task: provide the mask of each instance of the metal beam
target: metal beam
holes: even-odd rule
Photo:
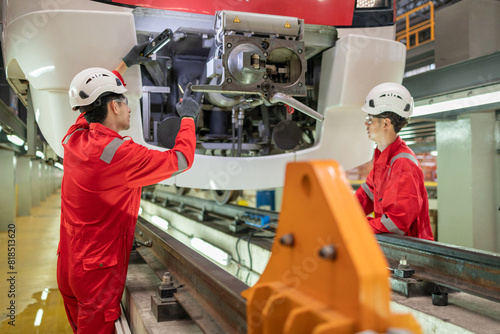
[[[391,267],[396,269],[403,254],[406,256],[411,266],[415,268],[415,277],[420,279],[438,284],[479,296],[488,299],[500,302],[500,254],[490,253],[468,248],[436,242],[390,234],[377,234],[376,237]],[[209,201],[191,197],[189,205],[195,207],[206,207],[207,212],[213,209],[228,210],[229,212],[218,211],[220,215],[236,216],[251,208],[227,205],[221,206],[214,203],[210,206]],[[188,196],[184,196],[173,201],[181,201]],[[169,198],[175,198],[176,194],[169,194]],[[161,197],[169,193],[165,193],[159,196]],[[200,205],[195,202],[204,203]]]
[[[420,68],[427,65],[433,64],[435,55],[434,46],[435,42],[431,41],[414,48],[407,50],[406,61],[405,72]]]
[[[138,252],[155,271],[161,279],[165,271],[169,271],[178,282],[183,285],[174,296],[190,316],[205,333],[246,333],[246,300],[241,296],[241,292],[247,290],[248,286],[192,249],[178,241],[162,230],[148,222],[140,216],[137,223],[136,237],[140,236],[141,241],[151,241],[151,248],[142,247],[138,248]]]
[[[500,254],[495,254],[462,247],[419,239],[388,234],[377,234],[376,237],[388,261],[391,268],[397,268],[400,260],[404,254],[409,264],[415,270],[414,277],[475,295],[487,299],[500,302]]]
[[[27,155],[32,157],[36,157],[37,145],[36,146],[37,138],[37,127],[35,113],[33,106],[33,103],[32,99],[31,90],[28,90],[27,118],[27,122],[26,127],[27,127],[26,142],[28,146],[28,150]]]
[[[435,96],[440,96],[454,92],[467,90],[468,89],[482,87],[500,83],[500,52],[496,52],[485,56],[472,59],[405,78],[402,83],[410,92],[416,101],[418,100]]]
[[[28,148],[34,150],[28,153],[34,158],[37,149],[43,149],[43,144],[41,140],[37,138],[36,125],[33,111],[28,110],[28,121],[31,125],[29,129],[22,119],[21,119],[10,110],[3,100],[0,100],[0,124],[3,128],[0,135],[0,146],[19,153],[25,153],[24,148],[12,144],[5,139],[5,134],[14,134],[21,138],[28,144]]]
[[[135,236],[142,242],[151,241],[152,248],[141,247],[137,250],[161,278],[165,271],[170,271],[178,282],[184,286],[176,294],[177,299],[200,328],[207,333],[246,333],[246,300],[241,297],[241,292],[249,287],[248,286],[192,249],[178,241],[140,216]],[[378,234],[376,237],[391,269],[397,269],[400,260],[404,255],[414,271],[412,279],[428,282],[458,290],[500,303],[500,254],[496,254],[442,243],[388,234]],[[200,199],[192,198],[194,207],[201,207],[194,202]],[[247,208],[239,208],[240,212],[247,210]],[[232,209],[237,211],[237,205]],[[176,202],[181,201],[179,197]]]
[[[277,221],[279,214],[278,212],[248,207],[244,207],[230,204],[220,205],[213,201],[205,199],[188,196],[180,196],[176,194],[165,191],[163,191],[157,187],[154,192],[152,201],[155,202],[165,200],[179,203],[202,210],[233,218],[241,215],[246,212],[258,215],[265,215],[269,216],[271,221]],[[146,194],[146,196],[150,194]]]
[[[27,131],[26,126],[22,120],[12,112],[2,100],[0,100],[0,123],[3,127],[7,126],[9,128],[2,131],[12,131],[16,135],[22,139],[26,141],[27,135]]]

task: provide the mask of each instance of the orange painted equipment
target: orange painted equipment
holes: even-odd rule
[[[374,237],[341,167],[334,161],[293,162],[287,166],[282,209],[270,260],[260,279],[254,286],[242,293],[247,300],[247,328],[249,334],[306,333],[318,334],[331,333],[355,333],[366,330],[384,333],[389,329],[405,329],[415,333],[421,333],[420,327],[410,314],[391,314],[388,264]]]

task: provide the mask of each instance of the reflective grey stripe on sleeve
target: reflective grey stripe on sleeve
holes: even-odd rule
[[[184,154],[178,151],[175,151],[176,154],[178,159],[178,171],[172,174],[172,176],[178,175],[179,174],[188,168],[188,165],[187,160],[184,155]]]
[[[117,150],[124,142],[125,141],[118,138],[114,138],[104,149],[100,157],[100,159],[109,164],[114,156]]]
[[[373,201],[374,199],[373,194],[370,190],[368,184],[367,186],[366,182],[361,185],[361,186],[369,198]]]
[[[418,161],[412,154],[408,153],[401,153],[399,154],[398,154],[391,159],[391,161],[390,165],[392,166],[395,161],[396,160],[400,158],[405,158],[410,160],[416,164],[418,166],[419,166]]]
[[[390,174],[393,163],[398,159],[401,158],[405,158],[410,160],[415,163],[418,168],[419,166],[418,161],[414,156],[409,153],[401,153],[399,154],[398,154],[391,159],[391,163],[390,164],[391,168],[388,171],[388,177]]]
[[[394,233],[400,235],[404,235],[405,233],[397,227],[395,223],[385,214],[383,214],[381,218],[381,222],[386,228],[389,232]]]
[[[69,140],[73,134],[77,131],[82,131],[86,129],[81,128],[74,131],[74,132],[66,136],[62,144],[64,145],[68,143],[69,141]]]

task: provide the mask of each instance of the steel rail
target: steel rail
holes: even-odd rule
[[[241,292],[249,287],[244,283],[187,246],[183,244],[162,230],[141,217],[137,220],[136,236],[143,242],[150,241],[151,247],[140,247],[136,250],[161,278],[165,271],[169,271],[181,286],[174,295],[178,301],[196,324],[206,333],[246,333],[246,300],[241,296]]]
[[[165,200],[183,204],[191,207],[225,216],[234,218],[241,215],[246,212],[254,214],[267,215],[273,221],[277,221],[279,214],[279,212],[249,207],[245,207],[231,204],[220,205],[213,201],[205,199],[189,196],[180,196],[176,194],[160,190],[155,190],[154,194],[150,193],[143,194],[143,199],[145,194],[147,198],[152,197],[151,199],[154,203],[162,201],[160,200]]]
[[[376,237],[383,252],[391,268],[397,268],[401,258],[405,255],[409,264],[415,271],[413,277],[472,294],[496,302],[500,302],[500,254],[491,253],[473,249],[425,240],[389,234],[378,234]]]
[[[400,260],[404,255],[414,271],[413,278],[469,293],[496,302],[500,302],[500,254],[491,253],[458,246],[391,234],[377,234],[376,238],[391,268],[397,268]],[[209,262],[207,260],[188,248],[190,252],[198,255],[198,261],[191,258],[189,266],[183,266],[184,260],[180,260],[182,253],[176,250],[177,247],[187,248],[164,232],[140,218],[141,226],[148,226],[149,231],[159,231],[158,236],[153,236],[149,239],[157,238],[153,243],[156,252],[165,264],[171,265],[171,258],[175,259],[175,263],[180,263],[180,269],[172,269],[172,273],[177,270],[181,272],[180,281],[197,276],[204,264],[200,265],[197,261]],[[216,294],[223,287],[233,291],[220,298],[227,300],[224,307],[232,308],[236,306],[240,324],[245,321],[245,300],[240,297],[239,293],[246,288],[246,285],[215,265],[211,264],[218,272],[217,276],[204,276],[201,280],[205,289],[212,289],[211,295]],[[173,199],[177,195],[164,193],[158,196],[178,203],[183,202],[195,208],[210,210],[214,207],[218,214],[229,216],[236,216],[250,209],[246,207],[230,206],[221,206],[209,201],[192,197],[188,199],[185,197]],[[235,290],[224,281],[229,275],[233,285],[240,287]],[[167,243],[158,250],[158,244]],[[196,287],[198,283],[194,282],[191,286]],[[278,212],[272,212],[277,218]],[[224,311],[217,311],[221,314],[227,313]],[[172,251],[174,255],[166,254]],[[213,296],[205,300],[210,301]],[[211,278],[216,280],[210,282]],[[188,272],[193,269],[193,273]]]

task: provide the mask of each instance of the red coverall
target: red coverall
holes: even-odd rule
[[[140,205],[141,187],[157,183],[191,167],[193,161],[196,142],[194,120],[184,117],[173,149],[163,152],[149,149],[130,140],[125,139],[116,132],[98,123],[88,124],[81,114],[63,139],[64,153],[64,173],[61,192],[61,217],[60,240],[58,252],[57,275],[59,289],[63,297],[68,318],[75,333],[113,333],[115,320],[121,315],[120,302],[124,288],[136,222]]]
[[[374,213],[374,218],[368,216],[368,221],[374,233],[383,233],[387,232],[430,240],[434,240],[430,224],[427,192],[424,185],[423,173],[413,152],[399,136],[396,140],[382,152],[378,149],[375,150],[373,169],[368,176],[366,182],[357,189],[356,195],[366,214]]]

